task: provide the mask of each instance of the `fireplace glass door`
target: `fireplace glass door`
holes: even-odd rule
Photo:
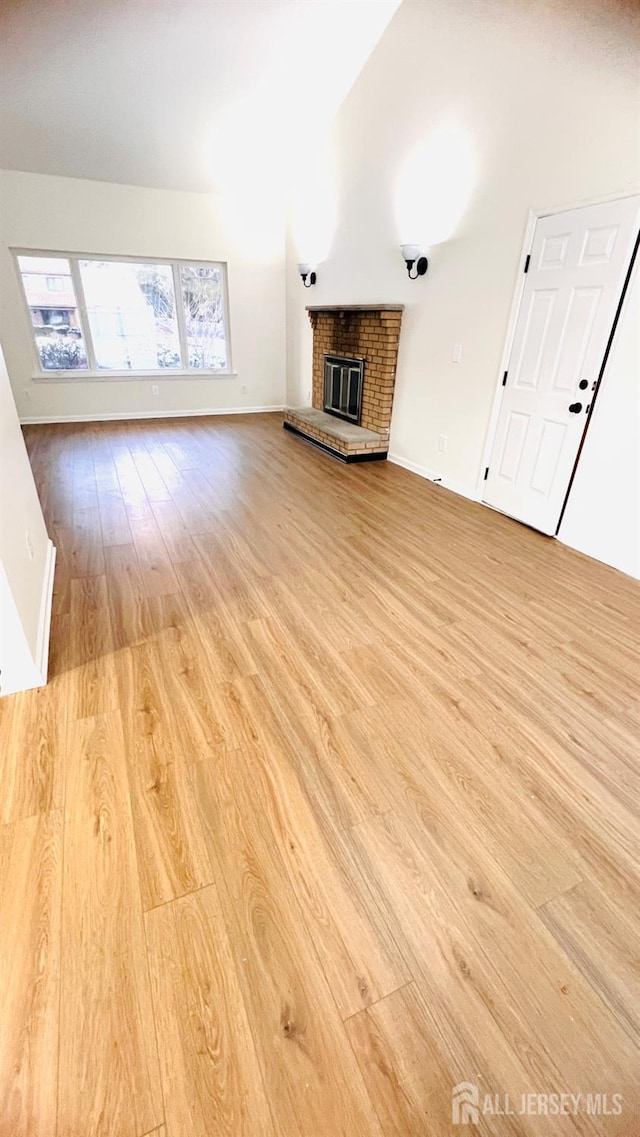
[[[360,420],[364,366],[364,360],[335,356],[325,355],[324,376],[324,410],[336,416],[357,424]]]

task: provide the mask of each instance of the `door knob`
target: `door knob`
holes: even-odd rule
[[[588,386],[588,380],[584,379],[582,379],[579,383],[578,385],[581,390],[586,390]]]
[[[582,409],[582,402],[576,402],[569,405],[569,412],[575,414],[579,413]]]

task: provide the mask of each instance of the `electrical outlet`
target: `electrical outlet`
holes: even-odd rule
[[[438,441],[438,449],[440,452],[444,452],[447,450],[448,442],[448,437],[444,435],[440,435]]]
[[[159,392],[159,388],[157,384],[152,384],[151,388],[151,392],[153,396],[158,396]]]
[[[452,362],[457,363],[461,362],[462,350],[462,344],[457,343],[453,345],[452,352]]]
[[[246,395],[247,393],[247,385],[245,384],[241,386],[241,388],[242,394]]]
[[[23,401],[26,402],[30,402],[31,400],[31,394],[29,389],[27,388],[23,388],[22,395],[23,393]]]
[[[34,558],[34,550],[32,542],[29,531],[25,531],[25,540],[30,560]]]

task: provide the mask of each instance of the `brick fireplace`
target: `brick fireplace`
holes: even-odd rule
[[[312,407],[289,409],[285,414],[285,427],[346,462],[357,462],[387,458],[398,349],[403,305],[372,305],[311,306],[307,308],[313,332]],[[363,369],[357,412],[345,385],[345,376],[353,376],[358,365]]]

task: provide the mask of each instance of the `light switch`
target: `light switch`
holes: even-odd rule
[[[462,344],[457,343],[453,345],[452,354],[452,362],[457,363],[461,362],[462,350]]]

